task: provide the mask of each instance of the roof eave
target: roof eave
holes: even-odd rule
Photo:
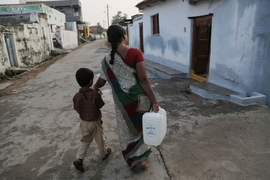
[[[164,2],[167,0],[145,0],[141,2],[136,5],[135,7],[139,8],[139,10],[142,10],[146,8],[146,7],[150,7],[160,3],[160,2]]]

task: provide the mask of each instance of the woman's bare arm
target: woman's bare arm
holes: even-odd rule
[[[106,82],[107,81],[101,78],[98,78],[98,79],[95,84],[94,83],[93,89],[97,91],[101,91],[100,90],[99,88],[103,87],[105,84]]]
[[[143,61],[136,64],[136,69],[138,76],[139,81],[146,94],[147,94],[150,99],[152,103],[152,108],[154,112],[158,112],[158,108],[159,104],[152,88],[150,82],[148,78],[146,69],[144,61]]]

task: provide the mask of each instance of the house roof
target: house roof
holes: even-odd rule
[[[135,6],[136,7],[140,9],[138,10],[142,10],[146,8],[146,7],[150,7],[161,2],[164,2],[168,0],[144,0],[142,1]],[[188,3],[192,5],[196,4],[198,1],[201,1],[199,0],[188,0]]]
[[[141,10],[147,7],[149,7],[158,3],[166,1],[167,0],[143,0],[142,2],[138,3],[135,7],[139,8]]]
[[[89,28],[91,33],[93,33],[96,32],[94,33],[101,32],[105,32],[106,30],[100,26],[90,26]]]

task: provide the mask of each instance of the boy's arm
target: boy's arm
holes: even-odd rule
[[[99,109],[103,107],[105,104],[105,103],[101,97],[101,96],[97,91],[96,94],[97,92],[96,104]]]
[[[103,87],[105,85],[106,81],[106,80],[103,79],[99,77],[99,78],[96,82],[93,87],[94,90],[100,92],[100,89],[99,88]]]
[[[73,98],[73,107],[75,111],[76,109],[77,113],[79,113],[79,105],[77,101],[76,100],[76,94]]]

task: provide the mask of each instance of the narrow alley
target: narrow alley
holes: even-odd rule
[[[1,97],[0,102],[0,179],[27,180],[33,179],[38,180],[71,180],[75,179],[90,180],[119,180],[126,179],[135,180],[139,179],[144,180],[230,180],[234,179],[257,180],[267,180],[270,176],[269,168],[270,164],[270,114],[269,107],[256,105],[246,106],[240,106],[227,101],[216,99],[205,99],[193,93],[189,94],[182,92],[183,82],[176,79],[160,79],[149,74],[151,83],[163,108],[167,111],[168,128],[166,136],[160,147],[152,147],[152,153],[148,160],[150,167],[145,172],[135,173],[130,170],[123,159],[120,149],[112,95],[108,84],[102,89],[105,105],[102,109],[106,140],[113,153],[105,162],[101,160],[94,141],[91,145],[84,162],[85,170],[84,174],[76,171],[72,163],[79,145],[80,136],[78,115],[73,109],[72,98],[79,88],[75,79],[75,71],[81,67],[88,67],[94,71],[96,80],[99,75],[101,59],[109,53],[109,48],[106,44],[106,39],[88,43],[74,50],[16,89],[9,95]]]

